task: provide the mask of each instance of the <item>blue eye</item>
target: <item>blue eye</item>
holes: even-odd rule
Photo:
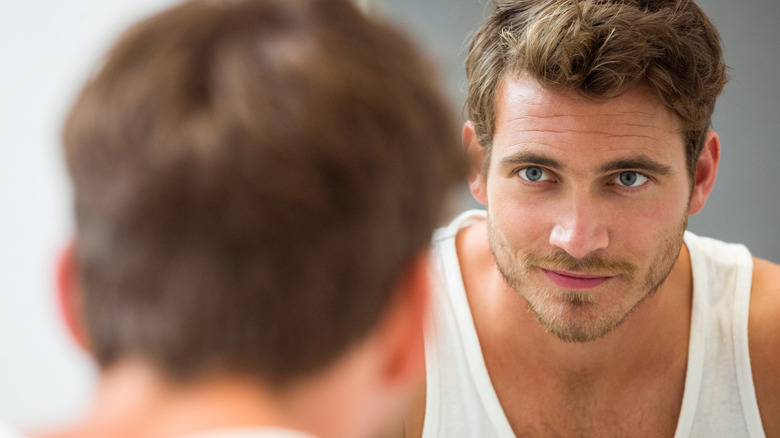
[[[612,182],[621,186],[628,187],[638,187],[644,184],[648,179],[646,176],[634,171],[625,171],[617,175],[612,181]]]
[[[534,182],[549,180],[550,176],[541,168],[537,166],[530,166],[519,170],[518,174],[521,178],[527,181]]]

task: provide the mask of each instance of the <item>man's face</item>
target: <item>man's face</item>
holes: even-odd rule
[[[565,341],[585,342],[600,338],[622,323],[629,313],[664,282],[677,258],[687,221],[690,186],[686,168],[685,149],[677,120],[648,89],[636,87],[616,98],[598,102],[589,101],[570,91],[546,90],[531,79],[507,77],[498,89],[496,129],[484,190],[488,212],[488,230],[490,245],[500,271],[509,285],[521,294],[547,330]]]

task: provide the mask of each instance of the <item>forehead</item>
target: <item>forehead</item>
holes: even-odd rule
[[[532,147],[551,151],[560,150],[569,154],[603,152],[631,152],[654,155],[684,154],[683,139],[679,121],[660,101],[647,86],[639,85],[629,89],[617,97],[597,101],[583,97],[571,90],[552,90],[544,87],[534,80],[522,75],[518,77],[506,76],[499,85],[496,104],[496,122],[494,136],[494,153],[500,153],[500,149],[527,148]]]

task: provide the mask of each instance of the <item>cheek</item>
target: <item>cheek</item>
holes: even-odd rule
[[[538,200],[534,200],[532,196],[518,196],[516,191],[506,187],[488,185],[488,201],[487,210],[495,227],[513,247],[526,245],[539,240],[546,241],[552,227],[551,220],[553,214],[548,205]]]
[[[639,252],[646,252],[672,237],[682,233],[682,227],[687,217],[687,193],[673,196],[664,196],[642,204],[633,206],[619,214],[620,209],[616,208],[612,216],[612,230],[620,236],[620,240]],[[622,218],[616,221],[615,217]]]
[[[687,190],[687,186],[681,183],[672,190],[665,191],[645,205],[641,213],[645,221],[652,223],[664,223],[668,224],[672,223],[676,224],[680,222],[683,218],[687,217],[690,194]]]

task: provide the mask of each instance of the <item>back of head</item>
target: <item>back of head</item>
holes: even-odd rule
[[[688,165],[691,172],[701,151],[705,132],[709,126],[716,99],[725,84],[726,77],[718,33],[710,21],[692,0],[495,0],[492,14],[483,24],[472,41],[466,64],[468,83],[467,106],[470,120],[474,123],[480,143],[489,151],[495,126],[495,105],[497,88],[501,79],[508,75],[526,74],[547,88],[574,90],[586,97],[596,99],[611,98],[640,83],[651,87],[665,106],[678,117],[686,142]]]
[[[113,48],[99,72],[86,85],[69,114],[64,131],[65,152],[74,187],[77,225],[76,244],[85,320],[91,349],[104,369],[126,358],[142,358],[172,380],[188,380],[216,371],[249,374],[280,386],[323,368],[371,330],[389,300],[397,276],[414,255],[426,248],[448,192],[461,176],[462,164],[449,109],[435,86],[430,69],[403,35],[362,15],[349,1],[331,0],[190,1],[131,27]]]

